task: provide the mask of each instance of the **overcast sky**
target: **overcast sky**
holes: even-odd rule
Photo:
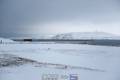
[[[85,32],[90,31],[88,32],[95,31],[100,31],[112,33],[120,35],[120,0],[0,0],[0,35],[10,34],[8,35],[15,34],[51,34],[73,32]]]

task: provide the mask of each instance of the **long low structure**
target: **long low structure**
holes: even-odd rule
[[[64,43],[77,44],[83,44],[96,45],[100,45],[113,46],[120,46],[120,40],[104,39],[71,39],[73,40],[67,39],[13,39],[14,41],[25,42],[53,42],[58,43],[62,43],[66,44]]]

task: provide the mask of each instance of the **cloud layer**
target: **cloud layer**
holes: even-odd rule
[[[99,31],[109,32],[117,34],[120,34],[120,26],[119,28],[120,24],[120,1],[118,0],[1,0],[0,5],[0,12],[1,10],[0,17],[0,35],[2,35],[6,33],[24,33],[47,34],[59,33],[70,32],[88,31],[101,30]]]

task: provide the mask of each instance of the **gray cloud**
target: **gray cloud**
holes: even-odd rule
[[[23,33],[32,32],[32,28],[35,34],[36,31],[40,32],[49,34],[50,33],[54,33],[54,30],[53,30],[49,31],[49,28],[52,27],[53,29],[55,28],[56,32],[59,31],[56,29],[60,27],[61,26],[57,27],[57,25],[61,24],[62,28],[63,31],[60,32],[62,32],[67,31],[63,29],[65,28],[63,27],[67,27],[65,29],[70,28],[74,28],[72,27],[79,29],[79,28],[85,30],[84,26],[88,26],[90,24],[91,24],[97,27],[96,28],[100,28],[100,24],[103,29],[105,27],[113,28],[114,24],[117,24],[117,29],[120,24],[118,24],[120,20],[120,1],[118,0],[0,0],[0,12],[1,10],[0,17],[0,34],[11,33]],[[110,32],[107,28],[105,28],[107,30],[103,30]],[[119,30],[118,32],[117,30],[116,32],[120,34]],[[70,26],[72,22],[73,26]],[[104,24],[106,25],[107,23],[107,26],[103,26]],[[70,27],[63,26],[66,25]],[[79,25],[82,24],[83,24],[84,22],[84,25]],[[50,24],[51,25],[46,25],[46,24]],[[112,26],[109,25],[113,24],[112,25]],[[93,28],[94,30],[95,28],[95,27]],[[37,30],[38,28],[40,30]],[[45,25],[47,26],[42,26]],[[77,29],[72,29],[75,30]],[[69,22],[70,24],[68,24]],[[92,26],[90,27],[92,28]],[[57,23],[59,24],[56,24]],[[32,26],[33,25],[35,26]]]

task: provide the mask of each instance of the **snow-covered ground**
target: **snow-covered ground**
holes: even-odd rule
[[[43,64],[26,64],[19,66],[9,66],[1,67],[0,70],[0,80],[49,80],[42,77],[49,77],[57,75],[58,76],[56,80],[70,80],[70,75],[75,74],[79,77],[79,80],[120,80],[120,75],[119,77],[120,71],[120,47],[99,46],[88,45],[74,44],[27,44],[23,44],[16,43],[18,44],[0,44],[0,53],[1,55],[6,54],[14,55],[20,58],[32,60]],[[61,68],[61,65],[65,67],[66,68]],[[58,66],[57,67],[56,69],[54,65]],[[9,58],[5,58],[8,60],[9,60]],[[4,58],[4,57],[5,56],[1,57]],[[10,57],[13,58],[15,57]]]

